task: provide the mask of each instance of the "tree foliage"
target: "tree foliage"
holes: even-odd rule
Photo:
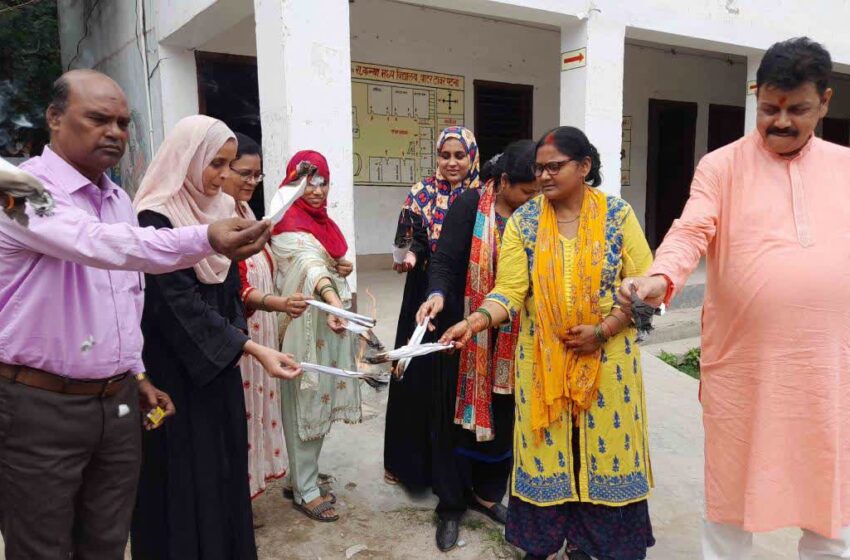
[[[56,0],[0,0],[0,155],[26,155],[40,153],[41,147],[47,140],[44,112],[49,101],[52,83],[62,73]]]

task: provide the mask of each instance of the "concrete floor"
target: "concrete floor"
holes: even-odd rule
[[[336,425],[326,440],[321,461],[321,471],[333,475],[342,519],[334,524],[316,523],[303,516],[280,496],[280,482],[275,482],[254,503],[257,518],[265,523],[256,533],[260,559],[265,560],[292,560],[343,559],[359,545],[367,547],[352,557],[356,560],[377,559],[428,559],[441,557],[434,544],[433,508],[436,502],[432,495],[410,496],[398,487],[383,483],[382,458],[386,395],[364,386],[364,421],[358,425]],[[703,481],[702,429],[697,395],[698,383],[645,351],[643,358],[651,431],[652,465],[657,485],[649,501],[657,544],[647,555],[650,560],[698,560],[699,553]],[[360,271],[358,283],[361,312],[371,312],[367,290],[379,298],[377,335],[388,346],[392,345],[404,278],[388,270]],[[519,558],[518,552],[505,544],[500,528],[475,512],[464,519],[461,536],[464,545],[445,555],[448,559],[463,560],[502,558]],[[756,536],[755,560],[789,560],[796,557],[796,529]]]

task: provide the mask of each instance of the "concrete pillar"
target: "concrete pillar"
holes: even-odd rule
[[[622,138],[623,88],[625,24],[593,9],[587,19],[561,27],[561,53],[574,52],[586,47],[584,66],[561,70],[560,117],[561,125],[569,125],[581,128],[601,154],[603,181],[602,190],[609,193],[620,195],[620,158]]]
[[[349,0],[254,0],[260,109],[264,158],[266,201],[273,195],[283,177],[287,161],[298,150],[313,149],[322,153],[328,159],[331,176],[329,199],[329,212],[344,234],[349,246],[348,258],[353,261],[356,256],[353,205],[353,156]],[[356,278],[353,274],[348,280],[356,290]]]
[[[747,83],[745,87],[747,92],[745,108],[745,134],[753,130],[756,126],[757,100],[756,92],[753,86],[755,85],[757,71],[761,63],[762,57],[762,53],[752,54],[747,56]]]
[[[161,116],[161,122],[154,125],[154,134],[155,150],[162,142],[165,136],[182,117],[199,114],[198,87],[198,79],[194,51],[178,47],[171,47],[160,44],[158,48],[159,61],[156,70],[151,70],[159,73],[160,92],[159,109]]]

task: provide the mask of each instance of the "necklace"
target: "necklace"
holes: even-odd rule
[[[567,224],[576,222],[580,217],[580,215],[570,220],[557,220],[557,223],[562,224]]]

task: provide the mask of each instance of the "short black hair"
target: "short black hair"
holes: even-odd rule
[[[593,187],[601,186],[602,181],[600,156],[597,149],[580,129],[570,126],[562,126],[551,130],[542,136],[535,146],[537,151],[544,145],[551,144],[561,153],[576,161],[582,161],[586,158],[590,158],[591,168],[585,179],[586,183]]]
[[[498,153],[484,163],[481,167],[479,174],[479,181],[483,184],[485,184],[492,179],[501,173],[499,162],[503,155],[502,153]]]
[[[536,153],[536,143],[529,139],[514,141],[506,147],[499,161],[500,174],[504,173],[512,183],[521,183],[534,181],[533,165],[535,161]]]
[[[256,155],[262,158],[262,154],[260,145],[250,137],[242,133],[236,132],[235,135],[237,142],[237,151],[236,158],[237,160],[246,155]]]
[[[51,100],[48,106],[52,107],[60,113],[64,113],[67,108],[70,91],[71,87],[70,80],[63,74],[53,82],[51,93]]]
[[[767,85],[772,86],[784,91],[791,91],[808,82],[814,82],[820,95],[825,93],[833,67],[830,54],[823,46],[807,37],[799,37],[776,43],[769,48],[764,55],[757,72],[757,88]]]

